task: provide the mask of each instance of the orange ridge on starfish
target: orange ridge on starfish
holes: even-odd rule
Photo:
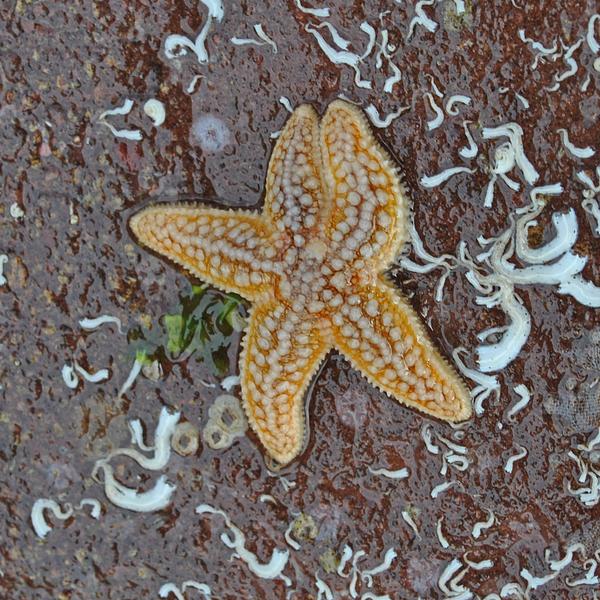
[[[284,127],[269,162],[263,213],[220,210],[200,206],[158,205],[143,210],[130,220],[131,229],[141,243],[179,264],[195,276],[222,289],[238,293],[253,303],[240,359],[240,377],[243,404],[250,424],[270,456],[283,465],[299,455],[304,441],[304,392],[329,349],[336,348],[374,385],[401,402],[445,421],[458,422],[471,416],[471,401],[463,382],[430,341],[416,313],[382,274],[399,254],[408,234],[409,202],[398,173],[387,153],[375,140],[369,126],[358,108],[339,100],[331,104],[319,124],[318,114],[309,105],[298,106]]]

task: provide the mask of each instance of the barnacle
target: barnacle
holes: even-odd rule
[[[236,397],[229,395],[220,395],[215,401],[208,411],[209,419],[203,430],[202,437],[209,447],[216,449],[223,449],[229,447],[233,442],[235,438],[243,435],[247,427],[247,422],[239,401]]]
[[[199,447],[199,433],[197,428],[190,422],[185,422],[177,425],[172,436],[171,443],[173,450],[178,454],[182,456],[187,456],[195,454]]]

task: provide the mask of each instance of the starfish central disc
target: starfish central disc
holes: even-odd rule
[[[330,349],[336,348],[373,384],[401,402],[446,421],[461,421],[471,416],[470,396],[460,379],[433,347],[417,315],[382,275],[403,248],[409,211],[408,200],[392,162],[373,136],[361,112],[349,103],[334,101],[320,122],[313,108],[304,104],[295,110],[278,139],[269,164],[264,208],[261,214],[181,205],[159,205],[143,210],[131,219],[131,228],[141,243],[185,267],[193,275],[220,288],[240,294],[253,303],[240,362],[240,376],[244,406],[250,423],[270,456],[284,465],[300,453],[304,439],[304,393],[319,364]]]

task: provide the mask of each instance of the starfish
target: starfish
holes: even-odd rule
[[[469,394],[460,378],[432,345],[416,313],[383,275],[400,252],[407,238],[408,197],[390,158],[374,138],[360,110],[338,99],[331,104],[320,122],[316,111],[308,104],[296,108],[279,137],[269,163],[263,213],[222,210],[194,205],[152,205],[133,216],[129,225],[140,243],[186,268],[193,275],[217,287],[240,294],[253,304],[243,341],[239,367],[243,404],[250,423],[269,455],[281,464],[287,464],[301,452],[304,441],[304,396],[309,383],[328,352],[335,347],[373,384],[399,401],[445,421],[459,422],[472,414]]]

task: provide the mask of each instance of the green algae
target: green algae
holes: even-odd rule
[[[129,339],[138,360],[147,366],[156,360],[160,362],[179,362],[193,357],[206,365],[212,374],[219,376],[225,374],[229,368],[228,350],[234,334],[245,326],[244,316],[246,309],[243,299],[236,294],[220,292],[205,285],[190,285],[190,289],[180,295],[178,305],[146,326],[139,326],[129,332]]]

